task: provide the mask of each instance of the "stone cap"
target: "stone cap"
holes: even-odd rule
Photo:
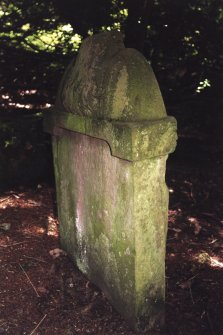
[[[69,113],[48,111],[44,116],[44,130],[55,136],[63,136],[65,130],[77,132],[86,135],[104,140],[109,144],[112,155],[130,161],[137,161],[145,159],[167,155],[175,150],[177,136],[176,129],[177,127],[175,118],[170,116],[159,120],[139,122],[125,122],[115,121],[99,120],[72,114]]]
[[[131,161],[135,161],[165,155],[174,151],[176,144],[176,119],[167,116],[159,87],[152,69],[143,55],[133,49],[128,49],[124,46],[121,33],[114,31],[112,32],[105,32],[89,37],[83,42],[76,60],[72,61],[66,70],[59,87],[55,108],[44,114],[44,126],[46,131],[56,136],[62,135],[65,129],[104,140],[109,144],[113,156]]]
[[[116,30],[109,32],[103,32],[89,37],[83,41],[76,60],[73,60],[67,68],[61,82],[58,93],[55,108],[56,112],[61,111],[81,116],[89,117],[94,119],[128,121],[142,121],[162,119],[166,116],[165,108],[159,87],[153,71],[151,67],[143,55],[134,49],[124,47],[122,34]]]

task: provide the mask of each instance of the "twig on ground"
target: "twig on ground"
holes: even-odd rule
[[[193,304],[195,304],[192,293],[191,286],[189,287],[191,299]]]
[[[20,196],[14,193],[11,195],[17,199],[20,199]]]
[[[8,197],[1,199],[0,198],[0,203],[1,203],[9,199],[10,197],[9,195]]]
[[[37,297],[41,297],[40,296],[37,291],[35,287],[31,281],[28,275],[20,263],[19,264],[19,265],[23,272],[27,278],[29,282],[33,288],[35,292]]]
[[[197,274],[189,278],[188,281],[190,281],[195,278],[200,274],[198,272]]]
[[[0,245],[0,247],[4,247],[4,248],[16,246],[15,245],[26,243],[28,241],[21,241],[23,242],[19,242],[7,245]]]
[[[44,316],[37,325],[32,331],[29,335],[35,334],[33,333],[37,330],[44,320],[46,318],[47,314],[44,315]]]
[[[46,263],[46,261],[41,259],[36,258],[29,256],[23,255],[23,257],[33,259],[40,262]]]

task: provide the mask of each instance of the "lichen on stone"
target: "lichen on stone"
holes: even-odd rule
[[[164,324],[165,274],[165,249],[167,229],[168,192],[165,180],[166,156],[176,148],[176,120],[167,116],[160,90],[153,72],[145,58],[138,51],[124,47],[121,34],[117,32],[105,32],[88,38],[83,43],[76,60],[69,65],[61,82],[54,111],[45,118],[45,128],[53,134],[53,146],[61,245],[69,254],[82,272],[86,274],[90,280],[100,287],[115,307],[136,331],[146,332],[153,328],[159,330]]]
[[[125,48],[122,39],[122,34],[118,32],[104,32],[88,38],[84,41],[81,47],[76,61],[72,61],[68,67],[61,82],[56,103],[56,109],[62,109],[66,112],[91,117],[97,119],[118,120],[133,121],[148,120],[165,117],[166,114],[164,105],[157,81],[150,66],[144,57],[137,50]]]

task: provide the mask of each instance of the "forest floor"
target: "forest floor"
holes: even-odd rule
[[[134,335],[126,323],[112,307],[103,294],[81,274],[66,255],[57,252],[59,247],[59,225],[57,220],[55,191],[54,187],[41,183],[32,188],[17,185],[0,193],[0,335],[106,335]],[[182,109],[183,105],[176,106],[173,115],[177,117],[180,136],[176,151],[167,161],[167,183],[170,193],[169,220],[167,242],[166,265],[166,335],[223,335],[223,152],[213,146],[209,146],[209,139],[218,133],[215,126],[209,124],[215,117],[213,101],[207,105],[201,96],[202,105]],[[56,58],[42,57],[37,53],[31,56],[14,48],[5,49],[3,61],[0,106],[1,119],[0,126],[0,177],[14,184],[19,175],[20,184],[28,180],[28,172],[32,181],[37,180],[48,171],[52,174],[49,168],[47,142],[43,134],[40,112],[51,106],[55,100],[56,91],[63,68]],[[209,118],[201,136],[197,133],[197,125],[203,117],[207,109]],[[214,133],[205,138],[212,129]],[[193,134],[192,122],[196,130]]]
[[[133,335],[127,324],[112,307],[103,294],[82,275],[65,254],[57,253],[59,247],[58,224],[56,213],[55,191],[53,187],[42,184],[32,188],[19,187],[5,191],[0,194],[0,324],[0,334],[17,335],[49,335],[88,334],[101,335],[106,334]],[[166,272],[166,319],[167,329],[165,335],[223,335],[223,210],[222,179],[223,163],[222,156],[214,152],[208,156],[196,154],[203,150],[186,141],[178,142],[181,154],[177,154],[168,160],[167,181],[170,192],[169,227],[167,241]],[[187,148],[194,148],[194,157],[187,157]]]

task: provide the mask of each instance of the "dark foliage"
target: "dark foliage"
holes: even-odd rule
[[[39,152],[37,148],[47,146],[50,151],[48,141],[44,136],[40,136],[40,123],[36,121],[40,118],[43,110],[53,105],[61,76],[70,58],[75,56],[81,40],[88,35],[106,29],[119,29],[124,33],[126,46],[135,48],[141,51],[151,63],[157,77],[169,113],[177,117],[179,125],[179,134],[184,136],[203,137],[206,141],[211,142],[220,150],[222,145],[223,118],[222,111],[223,106],[222,91],[223,67],[223,19],[222,0],[179,1],[175,0],[107,0],[83,0],[51,0],[47,2],[40,0],[17,0],[13,2],[2,0],[0,7],[0,34],[1,58],[0,62],[1,72],[0,84],[1,116],[0,125],[2,132],[2,138],[0,150],[1,157],[8,157],[5,161],[6,166],[14,160],[15,155],[9,159],[10,155],[16,150],[18,156],[23,156],[25,141],[21,138],[27,136],[27,141],[31,143],[34,152]],[[33,122],[32,132],[37,134],[31,138],[27,118]],[[6,177],[1,174],[0,180],[10,178],[14,183],[15,178],[11,175]],[[19,124],[22,119],[26,125],[22,130]],[[44,148],[43,155],[48,153]],[[49,169],[53,167],[49,161]]]

